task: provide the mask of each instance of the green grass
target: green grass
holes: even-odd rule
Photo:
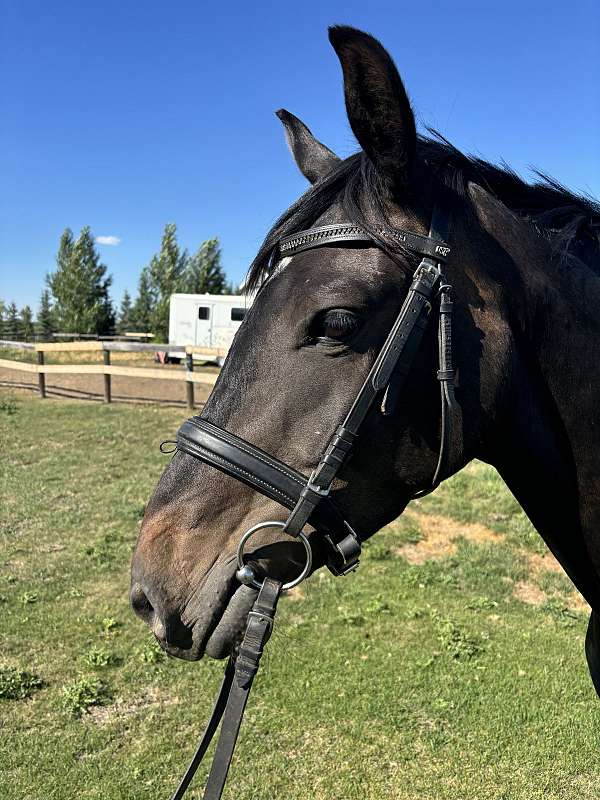
[[[268,798],[402,800],[596,800],[600,794],[600,708],[587,673],[583,650],[586,616],[570,607],[568,581],[553,573],[529,576],[525,554],[541,548],[531,528],[493,470],[477,463],[414,507],[422,514],[436,514],[466,523],[478,521],[503,535],[498,542],[458,539],[455,551],[441,560],[410,565],[397,547],[420,547],[419,518],[407,517],[381,531],[368,546],[359,572],[340,580],[319,572],[293,598],[282,602],[276,626],[251,698],[225,797],[246,800]],[[109,407],[12,395],[13,403],[0,394],[1,485],[0,586],[0,797],[7,800],[123,800],[153,800],[169,796],[192,751],[219,682],[222,665],[209,661],[191,665],[165,658],[128,607],[128,565],[144,506],[167,458],[157,451],[160,440],[172,437],[185,412],[159,407]],[[534,607],[514,598],[515,581],[536,581],[548,600]],[[200,798],[204,769],[191,797]]]

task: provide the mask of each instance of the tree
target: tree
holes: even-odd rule
[[[27,341],[34,339],[34,333],[33,315],[31,307],[29,305],[25,305],[21,311],[21,336]]]
[[[171,294],[183,290],[183,278],[189,258],[187,251],[181,251],[177,239],[175,223],[167,223],[165,227],[162,239],[160,252],[153,257],[148,267],[148,276],[151,291],[156,299],[151,316],[151,330],[158,342],[168,342],[169,307]]]
[[[57,256],[57,270],[48,276],[48,284],[54,298],[54,317],[57,327],[64,332],[105,334],[110,333],[114,325],[114,313],[108,291],[113,279],[106,274],[107,268],[100,261],[90,229],[87,225],[82,230],[77,240],[73,241],[72,232],[67,228],[62,235]]]
[[[54,324],[49,289],[42,290],[39,308],[36,320],[36,336],[45,342],[51,339],[54,331]]]
[[[6,337],[5,327],[6,309],[6,305],[4,301],[0,299],[0,339],[5,339]]]
[[[4,324],[5,334],[8,339],[13,341],[18,340],[21,334],[21,322],[16,304],[13,302],[7,307],[6,316]]]
[[[127,290],[124,291],[119,313],[117,328],[118,333],[122,334],[130,330],[131,330],[132,318],[132,307],[131,298]]]
[[[200,293],[221,294],[225,293],[228,287],[225,273],[221,264],[221,254],[219,241],[216,237],[202,243],[197,252],[189,259],[184,282],[186,291],[192,293]]]
[[[156,299],[150,285],[149,269],[146,267],[142,269],[138,285],[138,293],[131,314],[131,324],[134,331],[138,332],[147,333],[151,331],[153,314]]]

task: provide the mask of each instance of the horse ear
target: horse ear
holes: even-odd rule
[[[286,140],[298,167],[304,176],[313,184],[326,175],[340,162],[340,158],[322,143],[317,140],[306,125],[297,117],[283,108],[275,112],[284,125]]]
[[[408,97],[396,67],[389,54],[375,38],[354,28],[343,26],[334,26],[329,29],[329,39],[340,60],[343,72],[346,109],[351,127],[361,147],[375,166],[379,175],[385,179],[392,189],[405,190],[412,182],[416,148],[416,129],[414,117]]]

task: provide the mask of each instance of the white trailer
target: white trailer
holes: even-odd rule
[[[221,367],[235,334],[254,298],[243,295],[222,295],[177,293],[170,296],[169,344],[181,346],[190,345],[200,348],[206,348],[206,353],[194,353],[195,358],[215,362]],[[181,352],[168,353],[170,361],[181,358]]]

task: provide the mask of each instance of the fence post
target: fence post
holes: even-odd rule
[[[39,394],[42,399],[46,398],[46,392],[45,373],[40,371],[38,374],[38,378]],[[37,361],[39,366],[43,366],[45,362],[44,357],[44,351],[38,349],[37,354]]]
[[[194,382],[188,379],[186,382],[187,406],[190,410],[194,410]],[[192,373],[194,368],[193,355],[191,348],[186,348],[186,369],[187,373]]]
[[[105,372],[104,376],[104,402],[111,403],[111,375],[106,373]],[[104,365],[109,366],[110,364],[110,351],[106,349],[103,349],[103,357]]]

